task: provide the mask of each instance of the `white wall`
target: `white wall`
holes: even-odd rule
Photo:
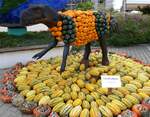
[[[47,31],[48,29],[48,27],[46,25],[42,24],[36,24],[38,25],[29,26],[27,27],[27,31],[33,31],[36,32],[34,31],[38,32],[43,31]]]
[[[27,27],[27,31],[38,32],[43,31],[47,31],[48,29],[48,27],[46,25],[42,24],[36,24],[38,25],[28,26]],[[0,25],[0,32],[7,32],[8,30],[8,28],[6,27],[1,27]]]
[[[1,27],[0,25],[0,32],[7,32],[8,28],[7,30],[7,27]]]

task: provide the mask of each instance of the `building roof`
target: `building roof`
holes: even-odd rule
[[[127,7],[127,9],[132,10],[137,10],[137,8],[138,6],[143,7],[149,5],[150,5],[150,0],[126,0],[127,5],[126,3]],[[123,4],[123,0],[113,0],[113,8],[116,10],[120,10],[121,9]]]

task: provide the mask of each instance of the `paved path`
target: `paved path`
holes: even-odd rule
[[[128,53],[128,55],[136,58],[143,61],[145,64],[150,64],[150,44],[140,44],[142,45],[127,47],[121,47],[117,48],[111,47],[110,46],[109,51],[114,52],[124,52]]]
[[[129,47],[121,47],[119,48],[109,47],[109,51],[114,52],[127,52],[130,56],[138,58],[138,59],[143,61],[144,62],[148,64],[150,64],[150,44],[144,44],[146,45],[141,45]],[[21,113],[18,109],[14,107],[10,104],[3,104],[0,100],[0,117],[33,117],[30,115],[25,115]],[[1,74],[5,71],[4,70],[0,70],[0,76],[1,78]]]

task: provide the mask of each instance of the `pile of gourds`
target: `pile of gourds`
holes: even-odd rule
[[[23,65],[21,63],[17,63],[19,64],[14,65],[12,69],[11,71],[10,69],[10,71],[3,74],[3,79],[0,80],[0,84],[1,82],[2,84],[0,88],[0,95],[1,93],[0,98],[1,100],[6,103],[10,103],[12,99],[12,97],[17,93],[15,92],[16,88],[15,86],[14,79],[15,79],[17,74],[18,74],[20,69],[21,69]]]
[[[67,70],[61,74],[59,74],[61,59],[57,58],[54,59],[49,62],[47,61],[40,61],[36,63],[28,65],[28,66],[23,68],[20,72],[15,80],[16,85],[21,94],[25,97],[27,101],[35,101],[39,103],[39,105],[47,105],[47,104],[51,107],[54,112],[58,112],[61,116],[70,115],[70,116],[82,114],[88,114],[92,117],[96,114],[100,114],[112,116],[113,115],[118,115],[121,111],[131,107],[135,104],[139,103],[144,99],[149,97],[149,90],[150,92],[149,83],[149,72],[150,68],[137,63],[129,59],[125,59],[125,58],[114,55],[110,56],[111,60],[110,66],[102,66],[96,63],[101,59],[100,53],[92,53],[92,57],[90,59],[90,68],[84,71],[82,67],[79,63],[81,56],[80,54],[76,56],[71,55],[69,58]],[[97,79],[102,73],[106,73],[109,75],[121,75],[123,88],[113,89],[110,95],[107,88],[101,88],[101,80]],[[134,71],[132,70],[134,67]]]
[[[41,60],[34,62],[29,63],[20,70],[15,79],[13,79],[16,89],[20,93],[12,97],[12,101],[13,105],[17,106],[22,112],[31,113],[33,112],[36,115],[47,115],[45,116],[54,115],[58,116],[83,117],[101,117],[99,116],[110,117],[116,116],[127,117],[125,116],[131,117],[135,115],[138,117],[144,112],[148,112],[150,108],[150,73],[150,67],[142,64],[138,60],[138,62],[126,57],[114,54],[109,54],[110,62],[110,66],[103,66],[100,64],[102,56],[100,52],[93,52],[90,57],[89,68],[86,70],[84,65],[80,63],[82,57],[81,53],[74,55],[70,55],[68,58],[66,71],[61,74],[60,73],[61,57],[58,57],[47,60]],[[102,88],[100,76],[103,74],[114,75],[121,75],[122,87],[114,89],[110,92],[108,88]],[[126,111],[126,109],[133,109],[131,110]]]

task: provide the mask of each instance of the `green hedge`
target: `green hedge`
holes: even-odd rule
[[[52,39],[49,32],[39,32],[41,33],[33,32],[28,32],[28,33],[22,36],[15,36],[9,35],[6,33],[0,33],[0,48],[13,47],[17,47],[28,46],[35,45],[48,44]]]
[[[150,14],[150,6],[149,5],[142,8],[138,7],[140,11],[144,14]]]
[[[77,9],[80,10],[89,10],[93,8],[94,4],[94,3],[89,0],[86,2],[82,2],[77,5]]]
[[[0,12],[3,13],[7,13],[10,9],[15,8],[21,4],[22,3],[26,1],[27,0],[3,0],[4,4],[4,5],[1,9],[0,7]]]
[[[120,46],[126,46],[133,45],[137,44],[150,43],[150,16],[144,15],[135,15],[131,14],[133,15],[127,15],[125,19],[122,15],[117,15],[116,17],[118,21],[119,29],[120,30],[119,33],[112,33],[112,35],[110,39],[109,38],[108,43],[109,45]]]

